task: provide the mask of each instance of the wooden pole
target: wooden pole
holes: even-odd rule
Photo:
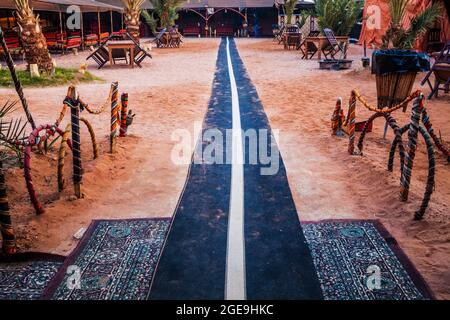
[[[101,23],[100,16],[100,12],[98,9],[97,13],[98,23],[98,29],[99,45],[101,42]]]
[[[111,35],[114,31],[113,24],[113,12],[114,11],[110,10],[110,21],[111,31]]]
[[[63,28],[62,16],[62,12],[60,10],[59,14],[60,30],[61,36],[61,40],[64,41]]]
[[[84,32],[84,27],[83,12],[80,12],[80,21],[81,25],[80,26],[81,32],[82,48],[85,49],[85,45]]]

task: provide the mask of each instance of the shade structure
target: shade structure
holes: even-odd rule
[[[100,2],[115,6],[117,7],[124,8],[125,6],[121,0],[98,0],[98,2]],[[152,9],[153,7],[150,2],[149,0],[146,0],[142,6],[141,8],[144,9]]]
[[[186,9],[193,8],[203,8],[207,7],[216,8],[223,8],[227,7],[238,8],[266,8],[274,6],[275,0],[186,0],[181,7]],[[125,7],[124,6],[121,0],[99,0],[99,1],[121,7]],[[141,8],[146,9],[151,9],[153,8],[150,1],[146,0]],[[315,0],[303,0],[298,2],[301,4],[302,2],[313,3]],[[283,0],[279,0],[279,2],[283,3]]]
[[[92,0],[30,0],[31,6],[34,10],[43,11],[51,11],[56,12],[65,11],[70,5],[75,5],[79,6],[82,12],[104,12],[112,10],[113,11],[122,11],[123,7]],[[12,0],[0,0],[0,8],[7,9],[16,9]]]

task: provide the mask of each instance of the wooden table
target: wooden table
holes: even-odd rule
[[[318,59],[321,60],[322,50],[324,46],[324,45],[328,43],[327,38],[324,36],[319,36],[315,37],[306,37],[304,44],[306,48],[308,43],[313,43],[317,46],[318,50]],[[348,46],[349,37],[347,36],[336,36],[336,40],[340,43],[344,43]]]
[[[107,42],[108,49],[110,65],[112,66],[113,64],[113,60],[112,53],[113,49],[118,49],[129,50],[130,52],[130,62],[131,68],[134,68],[134,58],[135,54],[134,50],[135,48],[135,44],[133,41],[129,40],[115,40],[111,41],[111,40]]]

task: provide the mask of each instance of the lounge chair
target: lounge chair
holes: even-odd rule
[[[438,97],[438,91],[440,90],[446,93],[450,91],[450,43],[448,40],[444,47],[436,58],[434,64],[430,70],[421,82],[421,86],[428,82],[431,91],[427,99],[431,99],[433,96]],[[430,77],[432,73],[435,79],[434,81],[434,85],[431,84]]]
[[[337,40],[332,30],[327,28],[325,29],[324,30],[324,34],[327,39],[327,41],[326,45],[322,48],[321,47],[322,52],[325,56],[326,59],[329,59],[330,56],[332,60],[336,60],[335,56],[339,53],[345,57],[346,53],[345,50],[340,44]]]
[[[320,32],[321,31],[312,30],[306,38],[301,42],[297,48],[297,50],[300,50],[302,54],[302,59],[312,59],[313,56],[317,53],[319,49],[316,45],[315,43],[305,41],[310,37],[315,37],[319,36]]]
[[[23,53],[23,49],[18,34],[14,32],[9,32],[4,34],[5,41],[9,50],[11,55],[14,56],[21,56]],[[4,49],[0,48],[0,56],[4,55],[3,54],[3,50]]]
[[[84,45],[85,47],[96,46],[98,43],[98,35],[96,34],[88,34],[84,36]]]

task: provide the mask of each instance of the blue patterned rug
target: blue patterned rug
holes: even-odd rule
[[[39,299],[50,281],[62,265],[65,257],[55,255],[35,253],[27,253],[25,254],[18,254],[8,258],[4,257],[0,259],[0,300],[32,300]]]
[[[94,220],[78,246],[65,262],[63,266],[52,280],[44,294],[44,299],[69,300],[141,300],[146,299],[149,293],[151,282],[171,219],[132,219],[130,220]]]
[[[396,241],[378,221],[368,220],[330,220],[326,221],[302,223],[305,236],[310,247],[325,300],[410,300],[433,299],[433,295],[423,279],[399,247]]]

